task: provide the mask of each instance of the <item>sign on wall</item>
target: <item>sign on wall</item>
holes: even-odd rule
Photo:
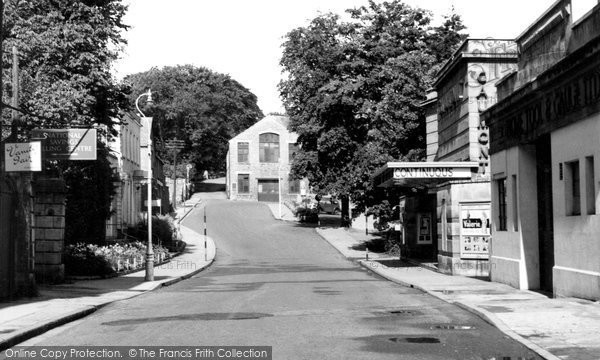
[[[20,172],[31,171],[41,171],[41,144],[38,140],[34,142],[22,143],[6,143],[5,146],[6,171],[16,171]]]
[[[417,245],[423,245],[432,244],[432,218],[430,213],[418,213],[417,216],[418,226],[418,230]]]
[[[42,141],[42,152],[45,159],[56,160],[97,160],[96,135],[96,129],[34,129],[31,136]]]
[[[489,259],[489,253],[491,217],[490,204],[487,203],[483,204],[460,204],[460,255],[462,259]]]

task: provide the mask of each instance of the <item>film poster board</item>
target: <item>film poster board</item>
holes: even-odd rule
[[[460,204],[460,255],[461,259],[489,259],[491,215],[491,207],[489,203],[481,203],[477,204]]]
[[[417,245],[425,245],[432,244],[432,217],[430,213],[418,213],[417,216],[418,226],[418,230]]]

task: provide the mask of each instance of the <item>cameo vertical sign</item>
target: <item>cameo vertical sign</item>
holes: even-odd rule
[[[96,129],[34,129],[31,136],[42,141],[42,152],[45,159],[54,160],[97,160]]]
[[[20,143],[5,143],[5,161],[6,171],[11,172],[41,171],[41,144],[38,140],[34,142]]]

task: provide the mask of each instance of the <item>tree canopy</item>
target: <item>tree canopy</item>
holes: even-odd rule
[[[128,28],[122,21],[126,9],[121,0],[12,0],[4,2],[4,14],[2,27],[3,49],[3,75],[4,83],[2,97],[4,103],[9,103],[13,85],[11,75],[12,58],[10,49],[14,46],[18,52],[19,76],[19,100],[17,106],[21,111],[20,121],[12,129],[12,141],[29,139],[29,130],[33,128],[61,128],[98,126],[98,161],[46,161],[46,172],[65,179],[67,187],[66,241],[104,241],[105,220],[110,214],[110,204],[114,189],[112,183],[113,177],[108,158],[108,150],[101,139],[114,135],[113,124],[120,111],[128,108],[127,88],[118,84],[111,74],[111,63],[118,58],[121,48],[125,42],[121,33]],[[10,122],[10,111],[2,111],[3,126]]]
[[[11,63],[10,50],[12,46],[17,47],[21,82],[19,107],[26,112],[22,120],[27,124],[44,127],[88,126],[94,124],[107,124],[109,129],[120,110],[128,107],[126,89],[117,84],[110,72],[110,65],[118,58],[121,48],[125,43],[121,33],[128,28],[122,21],[126,9],[121,0],[42,0],[32,1],[14,0],[5,2],[5,11],[3,29],[5,71],[10,71]],[[11,79],[7,72],[4,79]]]
[[[238,82],[227,75],[217,73],[206,68],[189,65],[181,65],[152,69],[148,71],[127,76],[124,81],[130,84],[133,90],[131,96],[132,102],[140,94],[151,88],[154,103],[145,114],[153,117],[153,127],[158,151],[167,163],[171,163],[172,155],[164,145],[168,140],[176,138],[185,141],[185,147],[180,156],[186,161],[193,163],[198,171],[224,171],[226,164],[225,160],[228,147],[228,140],[258,121],[263,115],[257,104],[257,97]],[[178,167],[178,172],[182,171],[183,167]],[[171,171],[166,171],[168,176]]]
[[[455,14],[446,16],[442,25],[435,27],[431,25],[432,14],[426,10],[411,7],[398,0],[380,3],[370,0],[367,6],[348,10],[349,20],[342,20],[339,15],[330,13],[317,16],[306,26],[292,30],[285,37],[281,62],[286,77],[278,86],[290,119],[290,130],[298,132],[300,149],[292,164],[292,173],[298,177],[307,176],[316,192],[348,195],[362,209],[371,202],[374,191],[371,176],[376,169],[390,160],[410,161],[423,159],[424,152],[424,123],[422,111],[419,105],[423,100],[437,70],[466,36],[459,33],[464,27],[459,16]]]

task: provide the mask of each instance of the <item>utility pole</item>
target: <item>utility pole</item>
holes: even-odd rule
[[[176,186],[177,180],[177,169],[176,167],[177,155],[185,146],[185,140],[179,140],[176,138],[171,140],[167,140],[166,144],[166,148],[173,150],[174,157],[173,160],[173,175],[172,173],[173,181],[173,194],[172,198],[173,204],[174,211],[177,207],[177,197],[176,192],[177,184]]]

